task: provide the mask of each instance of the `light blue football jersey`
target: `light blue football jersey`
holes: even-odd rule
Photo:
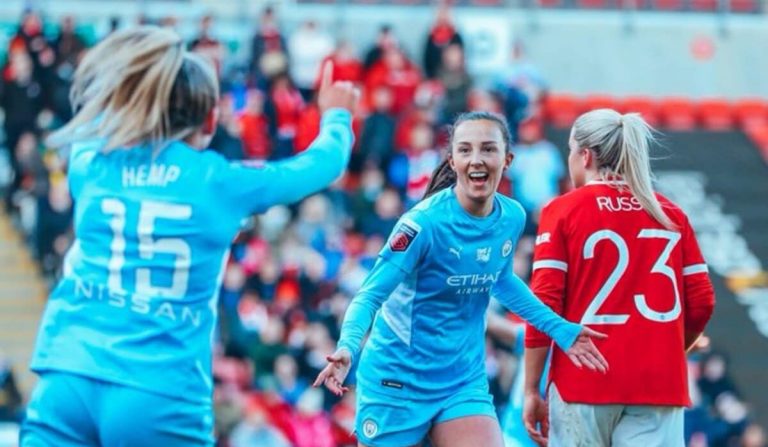
[[[339,346],[350,350],[354,361],[359,360],[357,379],[361,389],[414,399],[443,397],[468,384],[487,387],[485,364],[485,315],[491,295],[508,308],[552,336],[565,350],[573,343],[581,328],[564,320],[539,301],[512,271],[512,258],[525,221],[525,213],[517,202],[500,194],[495,194],[492,214],[483,218],[472,216],[461,207],[452,188],[448,188],[421,202],[401,218],[373,269],[347,310]],[[373,326],[361,356],[361,343],[372,322]]]
[[[192,401],[209,403],[212,395],[212,344],[217,318],[217,298],[228,249],[244,218],[274,205],[294,202],[327,186],[342,173],[348,162],[353,141],[350,112],[334,108],[323,115],[320,134],[308,151],[282,162],[255,164],[231,163],[212,151],[199,151],[177,141],[158,151],[145,147],[101,153],[101,142],[74,144],[69,163],[69,181],[75,204],[75,243],[67,256],[64,275],[50,297],[42,319],[31,367],[36,372],[53,370],[69,372]]]

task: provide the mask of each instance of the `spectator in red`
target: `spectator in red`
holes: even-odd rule
[[[224,48],[220,41],[211,35],[211,28],[213,24],[213,16],[209,15],[204,15],[200,22],[200,33],[189,45],[190,50],[210,58],[217,70],[217,74],[221,72],[222,64],[225,55]]]
[[[395,134],[395,147],[398,152],[410,146],[411,134],[412,128],[422,123],[433,124],[435,121],[433,111],[426,107],[419,107],[407,111],[401,115],[396,125]]]
[[[270,424],[270,409],[258,400],[253,399],[249,399],[248,403],[245,410],[245,419],[235,427],[232,433],[230,441],[230,447],[249,447],[258,446],[281,447],[289,447],[291,444],[284,434],[276,427]]]
[[[345,40],[340,40],[337,44],[333,52],[323,60],[322,66],[329,61],[333,63],[333,81],[348,81],[359,85],[363,80],[363,65],[357,58],[354,53],[354,49],[351,43]],[[319,83],[320,79],[319,72],[315,82],[315,91]]]
[[[292,419],[293,423],[294,432],[296,436],[295,447],[335,447],[335,445],[330,418],[328,414],[324,412],[322,407],[323,401],[323,391],[315,388],[309,388],[302,395],[296,407],[295,413]]]
[[[333,426],[333,434],[335,442],[338,447],[352,447],[357,446],[357,440],[353,433],[354,429],[355,409],[355,392],[349,392],[344,394],[343,399],[331,408],[331,418]]]
[[[294,142],[297,132],[299,122],[305,105],[301,94],[286,73],[282,73],[273,79],[269,97],[270,106],[268,110],[273,113],[272,121],[276,132],[273,136],[274,147],[270,158],[274,160],[285,158],[293,154],[294,150]]]
[[[12,39],[9,47],[13,50],[24,47],[32,59],[34,70],[34,74],[39,82],[44,82],[47,78],[47,72],[54,62],[54,53],[45,37],[43,33],[43,24],[39,15],[35,12],[31,10],[27,10],[23,15],[19,29]]]
[[[243,111],[239,117],[241,136],[244,151],[246,158],[266,160],[269,157],[271,150],[269,123],[268,119],[264,112],[264,104],[265,98],[263,93],[256,89],[249,89],[246,95],[246,103]]]
[[[389,48],[384,51],[383,58],[373,66],[366,76],[365,83],[366,99],[364,103],[368,105],[373,103],[372,93],[379,87],[389,87],[393,93],[393,113],[399,114],[413,103],[415,91],[421,80],[421,75],[418,69],[405,55],[400,48]]]
[[[297,125],[297,131],[294,143],[294,151],[298,153],[306,150],[311,143],[318,134],[320,129],[320,123],[321,115],[315,102],[311,102],[306,106],[302,112]]]
[[[452,22],[448,2],[443,2],[438,8],[436,20],[431,29],[428,37],[424,54],[424,66],[426,77],[430,79],[435,78],[439,73],[443,63],[443,51],[450,45],[457,45],[463,48],[463,39],[456,29]]]

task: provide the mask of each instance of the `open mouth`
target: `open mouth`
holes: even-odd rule
[[[487,172],[471,172],[468,176],[471,184],[477,186],[481,186],[485,185],[489,177]]]

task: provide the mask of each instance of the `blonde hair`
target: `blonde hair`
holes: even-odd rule
[[[49,137],[49,145],[60,146],[79,140],[93,138],[106,138],[104,151],[147,143],[156,146],[169,140],[182,139],[192,134],[201,126],[218,99],[218,83],[215,71],[209,62],[185,50],[183,41],[177,34],[169,30],[151,26],[143,26],[113,33],[86,54],[76,71],[70,97],[75,116],[70,122]]]
[[[627,184],[630,191],[649,214],[666,228],[673,229],[674,225],[655,196],[652,184],[653,176],[650,166],[649,155],[649,147],[655,140],[653,128],[637,113],[621,114],[611,109],[597,109],[581,115],[573,124],[573,137],[580,148],[586,148],[595,152],[597,165],[601,179],[609,181],[621,176]]]

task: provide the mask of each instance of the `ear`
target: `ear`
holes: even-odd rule
[[[583,150],[583,156],[582,158],[583,162],[583,166],[586,170],[587,169],[591,166],[594,160],[594,154],[591,149],[585,148]]]
[[[508,169],[512,162],[514,158],[514,154],[511,152],[507,152],[505,155],[505,159],[503,169],[504,170]]]
[[[449,155],[447,159],[450,167],[452,171],[456,171],[453,158]]]
[[[205,118],[202,126],[202,130],[203,134],[208,135],[214,135],[219,116],[219,110],[218,106],[214,106],[208,113]]]

